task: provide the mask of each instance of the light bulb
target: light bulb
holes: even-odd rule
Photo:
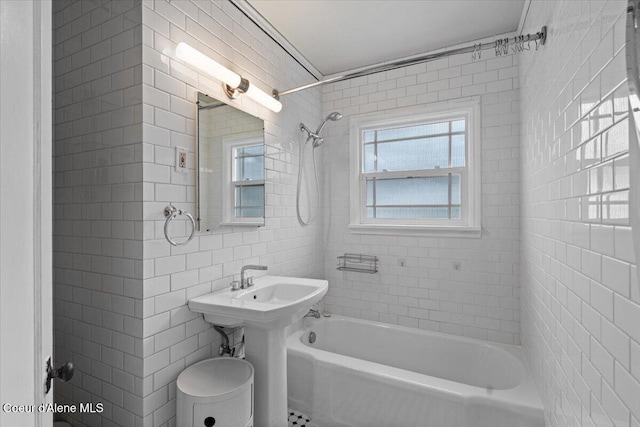
[[[241,76],[225,67],[192,47],[186,43],[180,42],[176,48],[176,56],[180,59],[188,63],[219,80],[228,86],[232,90],[238,89],[242,84],[242,80]],[[250,98],[275,112],[281,111],[282,105],[278,100],[249,83],[248,87],[244,93]],[[249,81],[244,79],[245,86]],[[242,87],[238,92],[242,93]]]
[[[282,108],[282,104],[277,100],[255,86],[250,84],[245,94],[252,99],[266,107],[275,112],[280,112]]]
[[[241,80],[241,76],[225,67],[187,44],[181,41],[176,48],[176,54],[178,58],[187,62],[231,87],[236,89],[240,84]]]

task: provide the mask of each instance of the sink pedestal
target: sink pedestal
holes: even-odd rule
[[[244,328],[245,340],[245,351],[246,359],[254,366],[255,400],[255,427],[286,427],[288,422],[287,409],[286,344],[285,327],[263,328],[250,324],[245,324]]]
[[[285,331],[286,327],[303,318],[306,312],[327,293],[328,285],[327,280],[271,276],[264,276],[255,280],[255,285],[247,289],[235,290],[228,288],[191,299],[188,304],[191,311],[203,314],[206,321],[219,326],[232,326],[245,325],[245,357],[254,367],[255,427],[288,427],[287,400],[287,352]]]

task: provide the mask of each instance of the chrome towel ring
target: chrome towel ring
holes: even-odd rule
[[[164,212],[166,219],[164,227],[164,231],[165,237],[170,244],[174,246],[182,246],[187,244],[193,239],[196,227],[195,225],[195,221],[192,215],[185,211],[178,209],[171,204],[165,207]],[[177,242],[171,239],[168,234],[169,223],[179,215],[184,215],[188,217],[191,223],[192,230],[189,236],[185,241],[181,242]]]

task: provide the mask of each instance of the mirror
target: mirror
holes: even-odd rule
[[[197,112],[197,175],[196,203],[199,231],[210,231],[226,226],[263,226],[265,205],[264,134],[264,121],[258,118],[202,93],[198,93]]]
[[[640,5],[640,0],[629,0],[627,11],[626,34],[626,50],[627,72],[629,92],[629,99],[631,110],[636,121],[636,131],[640,130],[637,126],[640,126],[640,64],[639,60],[640,38],[640,30],[638,27],[638,16],[636,16]]]
[[[630,120],[629,147],[630,177],[631,181],[630,192],[630,223],[633,235],[636,263],[640,262],[640,145],[640,90],[640,0],[629,0],[627,7],[626,36],[626,56],[627,80],[629,91]],[[640,283],[640,269],[637,269],[638,283]]]

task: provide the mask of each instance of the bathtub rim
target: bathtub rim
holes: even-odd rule
[[[425,387],[434,392],[444,393],[449,396],[461,399],[466,404],[481,404],[489,401],[494,402],[501,407],[507,407],[511,410],[524,412],[528,415],[544,417],[544,407],[534,382],[529,368],[520,346],[492,342],[443,333],[355,318],[339,315],[317,319],[308,319],[301,328],[291,334],[287,340],[287,351],[295,356],[299,356],[321,365],[336,365],[362,373],[369,373],[387,379],[399,381],[408,386],[420,386]],[[391,331],[395,330],[423,335],[439,337],[443,339],[464,342],[471,342],[482,346],[493,347],[504,351],[517,359],[522,366],[522,377],[520,383],[513,388],[505,389],[489,389],[411,371],[404,369],[352,357],[315,348],[302,342],[302,336],[319,322],[337,320],[371,325],[384,328]]]

